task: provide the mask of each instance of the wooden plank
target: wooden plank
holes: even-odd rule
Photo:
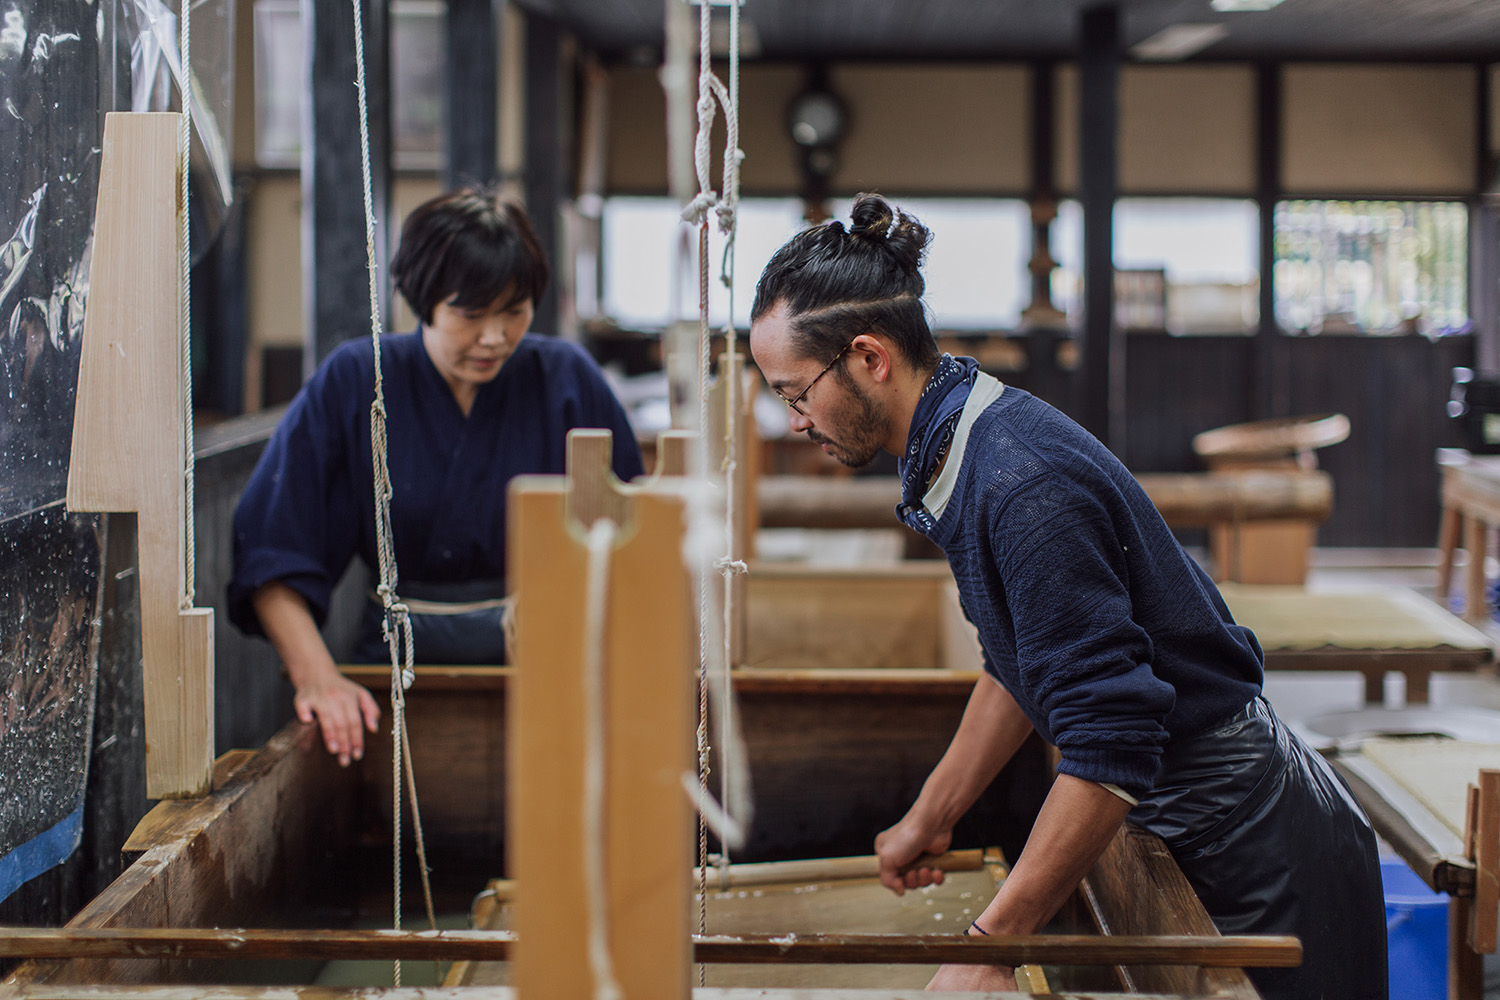
[[[1288,469],[1198,473],[1142,473],[1137,479],[1168,525],[1182,528],[1265,520],[1327,521],[1333,502],[1332,478],[1325,471]],[[760,477],[756,487],[763,527],[819,527],[823,528],[890,527],[897,523],[893,509],[900,499],[899,485],[894,477],[824,477],[781,475]]]
[[[518,991],[510,987],[453,987],[367,988],[347,989],[313,986],[194,986],[83,987],[61,988],[42,986],[0,987],[0,996],[8,1000],[480,1000],[515,1000]],[[913,1000],[911,990],[817,989],[766,990],[755,988],[697,988],[692,991],[692,1000]],[[1056,994],[1058,1000],[1125,1000],[1125,995],[1093,992],[1086,995]],[[1132,1000],[1211,1000],[1205,995],[1197,994],[1188,997],[1132,996]],[[943,992],[927,994],[930,1000],[963,1000],[976,994]]]
[[[185,577],[184,410],[180,326],[178,139],[180,116],[172,113],[109,113],[106,121],[66,501],[70,510],[138,512],[138,575],[140,594],[148,798],[194,797],[210,790],[213,758],[213,706],[212,611],[205,609],[180,610]]]
[[[1457,896],[1472,896],[1474,879],[1472,864],[1435,844],[1422,830],[1438,835],[1446,843],[1456,841],[1442,824],[1429,814],[1416,818],[1408,813],[1414,810],[1426,811],[1417,800],[1372,765],[1358,757],[1342,754],[1332,758],[1332,762],[1368,816],[1376,833],[1391,845],[1404,862],[1433,890]]]
[[[743,667],[814,668],[843,665],[874,669],[936,667],[940,665],[943,575],[902,572],[861,570],[784,572],[759,563],[752,567],[745,594],[748,616]],[[946,563],[937,565],[947,575]]]
[[[1500,921],[1500,769],[1481,769],[1476,794],[1473,800],[1471,859],[1475,862],[1476,877],[1471,916],[1467,936],[1469,947],[1478,954],[1495,954]]]
[[[1215,936],[1219,933],[1161,839],[1125,824],[1080,887],[1101,933],[1112,935],[1190,935]],[[1150,965],[1121,961],[1129,980],[1137,990],[1184,994],[1205,992],[1240,998],[1259,997],[1248,977],[1240,970],[1203,968],[1200,972],[1178,966]]]
[[[723,934],[692,937],[692,959],[704,964],[963,964],[1132,965],[1151,964],[1212,968],[1293,967],[1301,963],[1302,949],[1294,936],[1203,936],[995,935],[987,939],[955,934],[919,935],[897,934]],[[261,960],[428,960],[507,961],[527,951],[515,933],[503,931],[424,931],[220,928],[142,928],[68,929],[0,927],[0,958],[149,958]]]
[[[309,843],[342,843],[351,828],[356,778],[352,770],[343,769],[323,750],[315,727],[293,722],[233,771],[223,787],[203,799],[171,804],[173,820],[149,825],[149,844],[134,863],[67,924],[68,929],[87,930],[261,922],[297,905],[319,881],[327,861],[321,851],[308,850]],[[171,981],[193,972],[178,962],[89,959],[63,963],[29,962],[13,973],[12,982],[60,984]]]
[[[1486,568],[1488,527],[1484,519],[1472,514],[1465,519],[1463,537],[1468,559],[1465,576],[1465,602],[1464,617],[1471,622],[1483,622],[1489,617],[1489,607],[1486,589]]]
[[[518,952],[514,979],[524,996],[585,996],[593,989],[586,934],[590,905],[605,905],[615,974],[626,996],[681,997],[688,993],[690,897],[686,859],[692,856],[691,810],[679,778],[692,770],[689,590],[681,557],[682,499],[604,480],[566,484],[558,478],[522,477],[512,482],[510,573],[518,599],[517,674],[509,701],[510,839],[514,871],[548,873],[545,879],[519,880],[515,911],[517,931],[531,944]],[[621,528],[611,560],[606,615],[606,886],[588,885],[581,859],[587,858],[584,824],[586,713],[584,630],[578,620],[588,563],[575,517],[612,511]],[[573,464],[580,477],[599,464]]]

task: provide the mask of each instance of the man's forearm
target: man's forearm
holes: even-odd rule
[[[1038,932],[1061,907],[1109,844],[1130,809],[1129,803],[1099,784],[1064,774],[1057,775],[1022,853],[989,906],[978,919],[977,925],[988,934],[1030,934]]]
[[[913,811],[929,818],[937,828],[951,829],[1011,758],[1032,731],[1032,726],[1009,693],[991,677],[983,675],[976,684],[959,727],[948,749],[925,783]]]

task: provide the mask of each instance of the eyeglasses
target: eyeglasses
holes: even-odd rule
[[[813,387],[844,355],[852,345],[852,340],[810,381],[804,389],[793,398],[789,399],[779,390],[774,390],[779,398],[792,410],[801,416],[808,416],[799,405]]]

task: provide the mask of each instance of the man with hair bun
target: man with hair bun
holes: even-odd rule
[[[776,252],[760,279],[751,315],[750,349],[761,372],[791,411],[791,425],[845,465],[863,466],[882,449],[897,456],[902,495],[896,516],[944,549],[966,614],[978,630],[986,665],[950,746],[902,820],[875,839],[883,883],[897,893],[941,881],[942,872],[912,865],[922,855],[948,849],[953,827],[1033,730],[1060,750],[1056,778],[1010,875],[968,930],[971,935],[1036,933],[1051,919],[1126,820],[1162,837],[1222,933],[1296,934],[1305,946],[1301,968],[1248,970],[1266,998],[1383,998],[1387,995],[1383,898],[1373,831],[1340,778],[1284,725],[1261,694],[1264,657],[1252,632],[1234,622],[1213,582],[1177,543],[1133,476],[1100,442],[1044,401],[984,374],[973,359],[939,354],[924,314],[920,265],[930,234],[922,224],[875,195],[860,195],[847,228],[836,221],[804,231]],[[929,989],[1014,990],[1012,970],[985,966],[943,966]]]
[[[641,454],[627,417],[591,358],[577,345],[552,337],[528,335],[536,301],[548,285],[548,261],[521,206],[485,188],[464,188],[431,198],[407,216],[390,270],[396,286],[421,323],[415,332],[382,336],[380,352],[392,494],[390,511],[401,598],[411,609],[416,658],[424,663],[501,663],[506,655],[504,634],[507,483],[515,475],[564,473],[566,434],[573,427],[599,427],[613,431],[613,471],[625,481],[642,473]],[[370,414],[376,380],[371,339],[359,336],[334,349],[293,401],[252,474],[234,516],[234,567],[226,602],[231,621],[244,632],[269,638],[295,687],[294,708],[304,722],[318,721],[326,748],[345,765],[363,755],[365,731],[374,732],[380,712],[368,690],[341,675],[319,631],[328,613],[332,590],[355,554],[372,570],[378,568]],[[386,660],[382,603],[370,595],[352,655],[360,663]]]

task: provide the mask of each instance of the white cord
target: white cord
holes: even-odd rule
[[[195,604],[195,472],[191,348],[191,248],[190,241],[191,231],[189,194],[191,154],[191,16],[192,0],[180,0],[179,28],[181,117],[179,131],[179,180],[180,242],[179,255],[181,370],[183,424],[184,570],[180,608],[191,609]]]
[[[611,559],[617,527],[610,519],[600,518],[590,527],[587,537],[588,552],[584,648],[584,674],[586,713],[586,756],[584,780],[584,843],[587,884],[601,887],[607,885],[604,827],[605,789],[605,679],[604,672],[607,601]],[[618,1000],[622,993],[615,978],[609,946],[607,892],[588,893],[588,955],[593,976],[595,1000]]]

